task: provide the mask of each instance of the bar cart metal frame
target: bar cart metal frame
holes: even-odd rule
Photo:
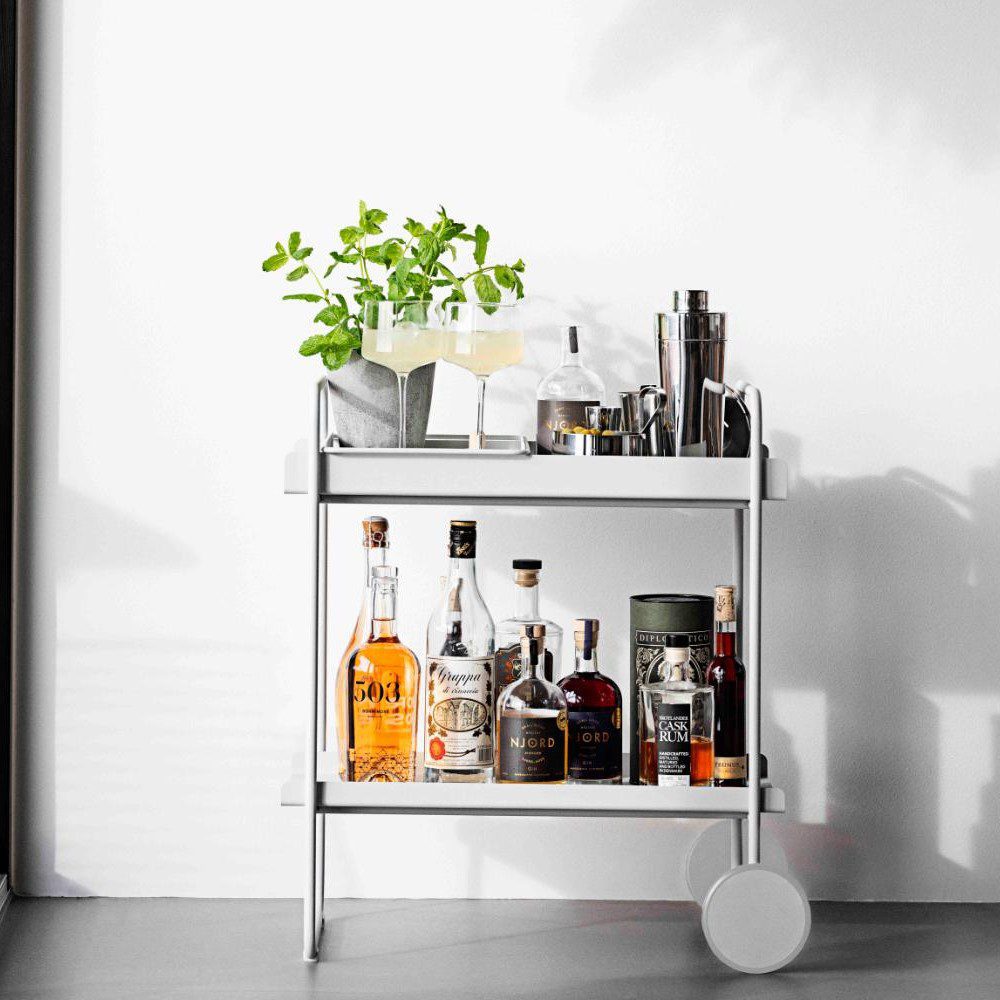
[[[749,458],[669,458],[599,457],[598,476],[591,457],[518,455],[413,456],[391,450],[346,456],[330,429],[327,380],[320,381],[308,455],[308,483],[286,481],[286,493],[308,493],[314,526],[312,564],[314,651],[309,669],[303,775],[293,775],[282,789],[282,804],[305,807],[305,888],[303,902],[303,958],[317,961],[324,920],[326,814],[379,814],[684,817],[723,819],[703,832],[688,855],[686,875],[693,896],[702,906],[702,926],[709,945],[720,960],[743,972],[769,972],[787,965],[802,949],[810,931],[810,906],[798,882],[787,872],[779,848],[767,849],[762,863],[761,813],[784,811],[784,793],[760,775],[762,510],[764,500],[784,500],[787,490],[785,464],[768,456],[762,442],[761,394],[755,387],[739,382],[735,390],[750,414],[751,440]],[[663,788],[652,786],[373,784],[342,782],[326,745],[328,517],[331,504],[376,501],[398,504],[473,503],[484,506],[517,505],[729,508],[733,513],[733,567],[740,603],[740,645],[747,672],[747,788]]]

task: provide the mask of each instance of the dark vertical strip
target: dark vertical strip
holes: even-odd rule
[[[13,430],[15,267],[16,133],[16,46],[17,0],[0,0],[0,74],[2,78],[0,85],[0,184],[0,286],[0,867],[3,873],[10,873],[11,649],[12,579]]]

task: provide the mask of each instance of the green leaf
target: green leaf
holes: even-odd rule
[[[426,270],[433,264],[441,252],[441,245],[439,239],[430,233],[426,233],[419,238],[417,250],[417,258],[422,268]]]
[[[326,269],[324,273],[324,279],[328,278],[335,268],[336,264],[330,264]]]
[[[288,256],[284,253],[276,253],[264,261],[261,268],[266,272],[272,272],[281,268],[288,262]]]
[[[403,246],[398,242],[394,240],[387,240],[382,246],[383,251],[382,256],[382,260],[387,267],[394,267],[403,257]]]
[[[461,235],[467,227],[465,224],[459,223],[452,220],[448,220],[442,230],[442,239],[448,241]]]
[[[500,301],[502,296],[500,290],[489,275],[484,273],[481,273],[474,276],[473,282],[476,293],[480,302],[485,303],[495,303]]]
[[[292,253],[291,255],[295,260],[300,261],[306,259],[313,251],[313,247],[301,247]]]
[[[497,265],[494,269],[494,276],[497,283],[501,288],[511,290],[515,289],[518,281],[517,275],[511,268],[503,265]]]
[[[340,305],[330,305],[318,312],[314,318],[314,322],[320,322],[332,327],[342,324],[347,317],[347,309]]]
[[[301,243],[301,236],[300,232],[296,231],[290,234],[288,244],[288,252],[293,256],[298,249]]]
[[[443,264],[439,262],[437,265],[437,270],[447,278],[449,282],[459,288],[462,288],[462,280],[457,276],[447,267]]]
[[[427,232],[427,228],[421,223],[413,219],[408,217],[404,226],[404,230],[411,234],[412,236],[417,237],[423,236]]]
[[[306,265],[301,265],[295,268],[286,275],[286,281],[296,281],[307,275],[309,270]]]
[[[337,345],[324,350],[321,355],[324,366],[329,370],[334,371],[344,366],[350,358],[354,347],[343,345]]]
[[[300,300],[308,302],[318,302],[324,300],[321,295],[313,293],[298,293],[294,294],[289,294],[282,296],[283,300]]]
[[[511,269],[516,272],[524,272],[525,268],[524,262],[519,258],[512,266],[511,264]]]
[[[475,237],[474,260],[479,267],[483,267],[485,260],[487,247],[490,236],[489,232],[482,226],[477,224],[475,231]]]
[[[385,222],[388,217],[387,213],[379,209],[372,209],[364,210],[364,203],[362,202],[362,211],[360,219],[360,224],[365,233],[374,235],[382,232],[381,227],[381,223]]]
[[[275,246],[275,250],[279,253],[286,254],[287,252],[284,247],[280,242],[276,242]]]
[[[329,346],[329,337],[325,334],[318,334],[308,338],[301,343],[298,350],[301,356],[311,356],[320,353],[320,351]]]
[[[356,244],[364,234],[363,230],[357,227],[349,226],[340,230],[340,237],[345,246]]]

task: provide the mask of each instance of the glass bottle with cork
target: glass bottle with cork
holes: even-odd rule
[[[536,783],[557,784],[566,783],[568,762],[568,719],[566,698],[558,686],[546,680],[543,674],[545,625],[529,624],[522,627],[521,650],[522,676],[503,691],[498,701],[496,713],[497,723],[496,781],[502,783]]]
[[[350,655],[347,668],[347,702],[345,706],[347,747],[346,762],[346,780],[365,782],[402,782],[415,780],[417,729],[417,709],[420,686],[420,666],[415,654],[400,642],[396,627],[397,573],[395,567],[379,566],[372,571],[372,604],[370,633],[366,641]]]
[[[574,621],[575,671],[560,680],[558,685],[566,697],[569,723],[569,749],[568,782],[581,784],[620,784],[622,780],[622,698],[620,689],[614,681],[600,672],[597,654],[599,623],[597,619],[583,618]]]
[[[386,565],[389,545],[388,522],[384,516],[372,515],[362,521],[362,542],[365,559],[362,600],[353,631],[338,664],[333,684],[328,684],[328,697],[333,699],[333,711],[327,711],[327,747],[333,747],[335,739],[338,750],[338,769],[341,780],[347,780],[348,738],[348,717],[347,712],[349,704],[348,666],[352,654],[370,637],[371,629],[372,593],[371,589],[372,575],[375,568]]]
[[[541,617],[539,609],[539,575],[542,568],[542,561],[537,559],[514,559],[515,606],[513,616],[498,623],[496,631],[496,646],[494,680],[497,697],[506,686],[520,677],[520,645],[522,628],[526,624],[541,624],[545,626],[545,651],[543,674],[551,682],[561,671],[561,652],[562,630],[559,625]]]
[[[714,774],[713,751],[713,696],[712,689],[699,683],[690,660],[690,651],[684,636],[666,635],[659,663],[654,664],[655,672],[664,679],[641,686],[640,697],[642,707],[640,784],[667,786],[711,786]]]
[[[713,689],[714,698],[714,784],[718,786],[745,786],[747,779],[747,761],[745,727],[745,715],[746,675],[744,666],[736,656],[737,625],[736,621],[735,590],[734,586],[716,586],[715,591],[715,628],[714,655],[706,670],[706,683]]]

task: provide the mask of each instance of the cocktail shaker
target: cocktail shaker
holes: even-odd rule
[[[725,328],[726,313],[708,311],[708,292],[703,290],[674,291],[673,311],[656,315],[656,332],[661,384],[666,393],[664,422],[672,440],[675,456],[723,456],[723,397],[704,389],[706,379],[720,384],[724,381]]]

